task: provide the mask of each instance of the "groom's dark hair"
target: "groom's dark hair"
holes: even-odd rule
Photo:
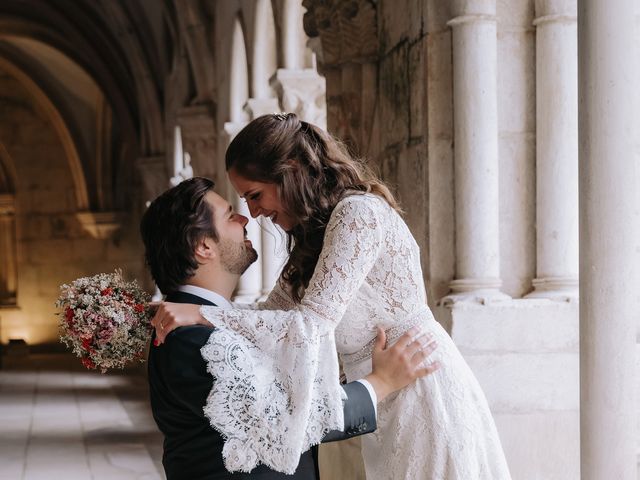
[[[195,177],[184,181],[163,193],[153,201],[143,215],[140,226],[141,234],[145,248],[145,261],[154,280],[164,295],[174,293],[180,285],[184,285],[194,274],[199,265],[195,255],[195,249],[199,241],[206,237],[210,237],[217,241],[218,237],[213,218],[213,212],[204,198],[207,192],[213,189],[214,181],[203,177]]]

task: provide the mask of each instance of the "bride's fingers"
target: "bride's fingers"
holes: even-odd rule
[[[155,314],[160,306],[161,306],[163,302],[161,301],[152,301],[147,303],[147,307],[150,312]]]
[[[153,318],[151,320],[151,325],[155,327],[156,327],[160,324],[159,323],[164,315],[164,311],[165,313],[163,302],[158,302]]]

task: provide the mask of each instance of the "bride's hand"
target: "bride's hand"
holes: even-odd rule
[[[212,325],[200,314],[200,305],[185,304],[166,302],[159,302],[157,310],[151,322],[156,332],[156,341],[154,345],[159,345],[163,343],[167,335],[177,327],[199,324],[210,326]]]

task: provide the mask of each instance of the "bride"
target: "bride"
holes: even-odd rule
[[[216,328],[201,353],[216,381],[204,410],[214,427],[227,438],[223,454],[228,469],[248,471],[260,462],[282,472],[292,472],[301,453],[320,441],[326,431],[339,428],[342,423],[338,354],[349,382],[371,372],[371,356],[377,325],[382,325],[392,342],[416,324],[433,334],[440,347],[432,356],[442,368],[378,404],[378,431],[362,438],[362,452],[368,479],[394,479],[500,480],[511,479],[491,413],[480,386],[455,345],[427,307],[418,246],[399,213],[398,205],[387,187],[330,135],[290,114],[272,114],[255,119],[236,136],[225,154],[229,179],[240,196],[246,200],[252,217],[265,216],[286,230],[290,255],[278,282],[265,302],[234,310],[163,303],[153,321],[160,342],[173,328],[194,323],[212,323]]]

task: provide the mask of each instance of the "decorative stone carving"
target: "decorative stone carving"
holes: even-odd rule
[[[196,175],[215,178],[215,161],[217,149],[217,140],[215,124],[215,114],[212,105],[199,105],[184,108],[178,111],[177,118],[177,122],[181,129],[183,150],[189,154],[193,171]]]
[[[335,0],[304,0],[303,5],[307,10],[303,19],[305,31],[310,38],[320,37],[322,46],[321,53],[316,50],[323,65],[334,66],[349,62],[364,63],[376,60],[378,55],[377,16],[375,2],[368,0],[353,0],[349,1]]]
[[[326,129],[326,89],[325,78],[319,75],[314,69],[294,70],[279,69],[276,73],[275,80],[275,87],[278,93],[283,111],[296,113],[301,119],[305,121]]]

